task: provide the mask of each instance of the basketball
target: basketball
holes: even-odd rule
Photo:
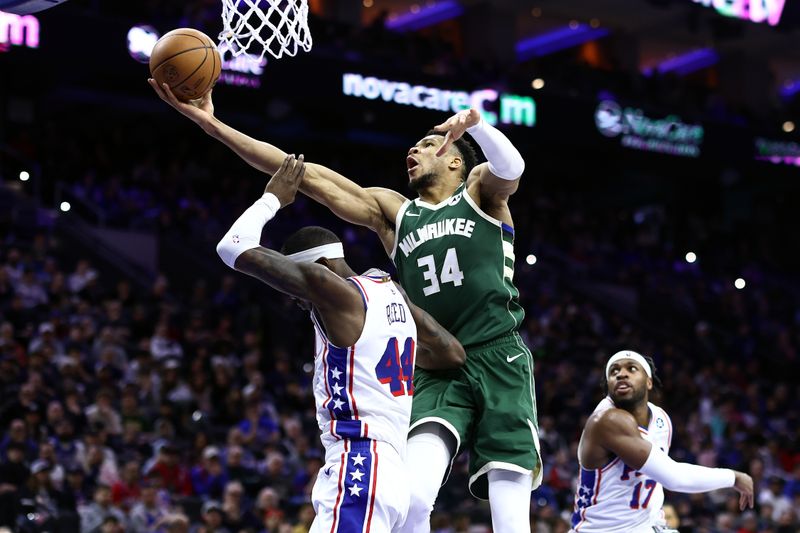
[[[184,101],[200,98],[211,89],[219,77],[221,68],[221,58],[214,41],[202,32],[191,28],[180,28],[168,32],[158,40],[153,49],[149,62],[151,75],[160,84],[167,83],[177,98]]]

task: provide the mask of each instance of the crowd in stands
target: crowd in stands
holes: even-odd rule
[[[124,276],[88,251],[78,253],[51,227],[20,227],[0,212],[0,525],[17,531],[303,533],[314,519],[309,494],[322,461],[310,384],[312,331],[303,313],[273,291],[221,268],[212,247],[235,217],[262,192],[265,177],[251,170],[169,110],[171,122],[159,128],[122,116],[114,121],[49,118],[2,139],[16,152],[40,164],[39,178],[49,185],[59,180],[74,209],[68,216],[182,240],[219,268],[216,276],[195,275],[195,264],[159,275],[147,286]],[[685,533],[786,533],[800,530],[800,401],[797,374],[800,339],[800,300],[791,243],[793,206],[771,198],[749,206],[749,217],[731,219],[728,207],[696,205],[690,213],[668,201],[678,193],[646,206],[593,198],[587,178],[559,183],[570,163],[548,161],[533,148],[525,153],[530,169],[511,205],[517,229],[516,276],[527,318],[520,330],[535,354],[538,410],[545,470],[543,486],[533,493],[532,532],[567,533],[577,472],[576,445],[585,420],[603,394],[603,362],[619,348],[632,348],[654,357],[663,386],[654,400],[671,414],[675,428],[671,456],[678,460],[748,471],[756,482],[757,509],[738,513],[734,491],[695,495],[667,494]],[[307,148],[315,159],[371,185],[403,189],[403,150],[353,147],[330,141]],[[263,242],[278,247],[287,231],[308,223],[330,226],[340,234],[354,266],[390,266],[370,232],[341,224],[300,196],[295,204],[269,224]],[[467,495],[467,457],[460,456],[431,518],[436,533],[488,532],[489,507]],[[376,25],[364,34],[332,26],[319,34],[319,46],[396,50],[395,37]],[[447,44],[420,35],[409,37],[408,58],[431,57],[430,72],[451,75],[475,67],[454,61]],[[147,2],[169,22],[184,13],[186,25],[202,27],[203,11],[183,13],[182,2]],[[690,244],[697,245],[695,264],[684,260]],[[741,275],[748,285],[735,290],[732,279]],[[534,265],[525,262],[528,252],[539,258]]]
[[[308,494],[322,462],[310,386],[311,330],[303,313],[265,287],[226,273],[214,279],[194,279],[188,291],[162,274],[146,289],[86,256],[76,256],[47,228],[29,234],[4,220],[0,270],[0,523],[29,532],[59,524],[64,530],[99,531],[306,531],[313,517]],[[757,484],[757,510],[739,514],[733,491],[691,496],[667,494],[686,532],[784,533],[800,527],[800,433],[798,427],[797,347],[800,340],[796,293],[771,287],[764,271],[752,266],[747,290],[738,291],[698,265],[679,260],[657,229],[630,219],[591,223],[594,214],[542,190],[534,195],[538,209],[518,215],[517,280],[527,315],[521,332],[535,352],[537,396],[545,470],[545,484],[533,494],[532,530],[538,533],[567,532],[577,471],[576,444],[583,424],[602,394],[602,362],[618,348],[632,347],[655,358],[664,389],[654,400],[672,414],[675,430],[671,455],[680,460],[749,471]],[[488,506],[467,496],[466,458],[461,456],[437,503],[432,523],[437,532],[487,531]],[[387,266],[387,261],[363,231],[337,226],[357,264]],[[613,283],[637,294],[639,314],[631,316],[581,283],[587,280]],[[295,226],[318,221],[310,203],[300,200],[291,208]],[[237,199],[243,203],[258,194],[259,184],[247,181]],[[281,236],[279,216],[265,238],[277,247]],[[527,247],[540,255],[535,266],[522,261]],[[203,199],[210,205],[224,200],[215,194]],[[233,218],[239,208],[234,204],[226,215]],[[175,175],[193,176],[185,167]],[[667,217],[660,231],[670,233]],[[213,255],[213,238],[204,248]],[[152,206],[170,212],[170,204]]]

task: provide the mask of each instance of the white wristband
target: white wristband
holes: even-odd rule
[[[236,259],[244,252],[260,246],[260,239],[262,230],[265,224],[275,216],[281,205],[277,197],[271,193],[266,193],[243,213],[234,223],[218,244],[216,248],[218,254],[225,264],[234,269]]]
[[[522,175],[525,165],[523,158],[519,152],[505,135],[481,118],[480,122],[466,130],[470,134],[480,147],[488,162],[490,172],[501,179],[510,180],[516,180]]]
[[[734,486],[735,480],[735,474],[731,469],[715,468],[710,468],[692,464],[676,462],[657,446],[653,445],[645,464],[638,470],[642,473],[662,484],[666,489],[677,492],[692,493],[705,492]]]

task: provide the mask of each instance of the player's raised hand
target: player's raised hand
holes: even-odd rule
[[[445,154],[453,142],[461,137],[468,128],[478,124],[481,119],[480,112],[474,108],[464,110],[460,111],[451,117],[446,121],[432,128],[438,132],[446,132],[444,141],[435,155],[439,157]]]
[[[291,204],[294,200],[296,193],[301,182],[305,171],[304,160],[302,153],[297,159],[294,155],[287,155],[280,168],[275,173],[266,185],[265,191],[274,194],[280,202],[282,207]]]
[[[740,493],[740,498],[739,502],[740,510],[743,510],[747,508],[754,508],[753,480],[749,475],[738,471],[734,471],[735,475],[735,480],[734,489]]]
[[[212,98],[212,92],[210,89],[202,98],[188,102],[183,102],[177,99],[177,98],[166,83],[160,85],[153,78],[149,78],[148,82],[162,100],[166,102],[178,111],[192,120],[199,124],[203,121],[213,117],[214,109]]]

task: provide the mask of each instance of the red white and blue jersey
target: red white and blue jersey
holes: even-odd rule
[[[664,497],[662,485],[625,465],[619,457],[615,457],[612,461],[602,468],[589,470],[581,466],[571,523],[572,531],[579,533],[635,533],[652,532],[654,526],[661,526],[665,524],[662,508]],[[665,410],[649,402],[650,422],[647,428],[639,427],[640,432],[644,438],[668,454],[671,443],[672,431],[671,421]],[[597,406],[594,413],[599,413],[614,407],[613,401],[607,396]]]
[[[315,370],[313,382],[318,424],[322,433],[321,440],[326,449],[344,439],[368,438],[390,444],[404,458],[413,394],[413,371],[416,352],[417,329],[403,295],[387,273],[374,269],[361,276],[355,276],[348,279],[360,292],[366,309],[365,323],[360,338],[350,347],[337,347],[329,341],[322,326],[312,314],[317,336],[316,343]]]

